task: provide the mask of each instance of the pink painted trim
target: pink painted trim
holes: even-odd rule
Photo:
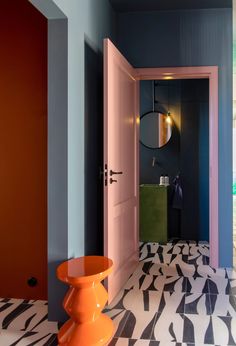
[[[198,66],[194,67],[175,67],[165,68],[167,67],[159,68],[137,68],[136,71],[136,78],[140,80],[149,80],[154,78],[157,79],[166,79],[167,77],[171,77],[171,79],[188,79],[193,78],[195,79],[200,78],[198,79],[205,78],[210,78],[210,76],[216,72],[218,73],[218,67],[216,66]]]
[[[136,69],[136,78],[140,80],[165,79],[187,79],[192,78],[196,79],[207,78],[209,79],[209,151],[210,160],[209,165],[210,184],[209,185],[209,199],[210,219],[209,223],[210,237],[210,262],[211,266],[217,268],[219,265],[219,241],[218,218],[218,143],[218,66],[200,66],[195,67],[176,67],[166,68],[168,67],[160,68],[146,68]]]
[[[136,180],[135,184],[136,188],[136,196],[137,202],[136,215],[135,219],[137,224],[136,225],[136,238],[135,240],[138,257],[139,259],[139,220],[140,216],[139,211],[140,206],[139,191],[140,181],[139,183],[140,176],[139,171],[140,173],[140,84],[137,80],[136,84],[135,97],[136,118],[136,150],[135,154],[136,162],[136,167],[138,174],[136,174]]]
[[[103,125],[103,153],[104,157],[103,158],[104,165],[103,169],[105,173],[106,168],[104,164],[108,162],[108,154],[107,150],[108,144],[108,134],[107,130],[108,126],[108,101],[107,97],[108,93],[108,41],[106,40],[105,39],[103,44],[104,54],[103,67],[104,73],[104,81],[103,106],[104,104]],[[108,252],[108,219],[107,215],[108,205],[108,189],[103,189],[103,194],[104,192],[103,201],[103,210],[104,216],[103,214],[104,230],[103,234],[104,238],[104,254],[106,255]],[[105,186],[106,177],[104,173],[103,176],[103,186]],[[107,285],[107,278],[106,280],[106,287]]]

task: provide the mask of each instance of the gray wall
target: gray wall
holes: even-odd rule
[[[231,192],[232,178],[232,9],[210,9],[208,10],[196,10],[152,12],[153,13],[129,13],[119,14],[118,21],[118,47],[134,67],[188,66],[219,65],[219,254],[220,266],[230,267],[232,264],[232,196]]]

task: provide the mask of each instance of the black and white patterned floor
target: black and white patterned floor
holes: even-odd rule
[[[130,278],[119,295],[111,305],[107,307],[106,312],[115,321],[116,331],[114,339],[110,342],[110,346],[158,346],[175,346],[187,345],[191,346],[214,345],[224,346],[229,345],[236,345],[236,272],[229,269],[221,269],[213,270],[209,265],[209,247],[208,243],[184,242],[175,242],[164,245],[160,245],[156,243],[142,243],[140,247],[140,265]]]
[[[58,323],[54,322],[50,322],[47,320],[48,306],[46,301],[28,301],[21,299],[6,299],[0,298],[0,346],[27,346],[34,345],[41,346],[45,345],[52,346],[57,346],[57,341]]]
[[[162,245],[155,243],[140,243],[140,264],[112,304],[106,307],[105,312],[113,319],[115,326],[115,336],[108,346],[190,346],[215,345],[219,346],[236,345],[236,272],[229,269],[212,269],[209,265],[209,247],[207,243],[185,242],[175,242]],[[47,301],[28,301],[12,299],[0,299],[0,346],[28,346],[32,345],[43,346],[57,346],[57,339],[58,323],[47,321]]]

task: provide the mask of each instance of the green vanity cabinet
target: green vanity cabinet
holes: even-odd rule
[[[144,184],[140,186],[140,241],[149,242],[167,243],[168,215],[168,187],[155,184]]]

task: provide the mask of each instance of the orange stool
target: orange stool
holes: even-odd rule
[[[87,256],[69,260],[61,264],[57,269],[57,278],[71,286],[64,299],[63,306],[70,318],[61,328],[58,334],[59,346],[85,346],[106,345],[112,336],[114,328],[112,320],[107,316],[101,313],[107,301],[108,297],[107,291],[100,282],[111,273],[113,265],[112,260],[101,256]]]

